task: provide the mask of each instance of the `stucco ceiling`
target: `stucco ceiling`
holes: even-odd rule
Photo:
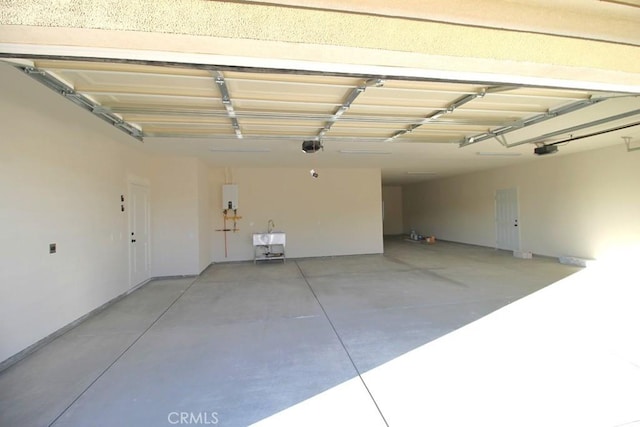
[[[494,0],[478,2],[477,0],[406,0],[393,2],[386,0],[253,0],[257,3],[294,6],[324,10],[341,11],[451,23],[466,25],[550,34],[640,45],[640,32],[637,28],[640,17],[640,0]]]
[[[475,1],[459,0],[450,5],[443,2],[323,1],[261,1],[246,3],[178,1],[153,3],[160,8],[146,9],[138,4],[110,2],[111,12],[105,15],[84,0],[72,0],[66,9],[36,6],[32,1],[7,6],[0,14],[0,57],[107,121],[138,136],[142,142],[132,140],[152,153],[199,156],[212,165],[226,167],[381,167],[385,184],[401,184],[526,161],[545,161],[532,152],[540,144],[561,144],[557,156],[610,145],[640,145],[640,126],[625,127],[640,121],[640,66],[637,60],[639,7],[600,1],[487,1],[479,9]],[[301,151],[302,140],[321,140],[325,150],[308,155]],[[164,12],[182,7],[180,17],[190,10],[189,19],[173,20]],[[132,7],[152,19],[137,19]]]

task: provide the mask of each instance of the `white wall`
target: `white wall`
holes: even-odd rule
[[[403,233],[403,215],[402,211],[403,207],[403,203],[402,186],[382,186],[382,199],[384,203],[384,213],[383,230],[385,235],[398,235]]]
[[[213,230],[222,227],[220,192],[225,179],[224,170],[209,168],[196,158],[151,157],[138,142],[7,65],[0,64],[0,115],[3,119],[0,142],[0,198],[0,362],[10,357],[129,290],[129,262],[128,213],[120,210],[120,195],[126,196],[130,179],[149,183],[151,206],[151,276],[197,275],[213,261],[252,260],[251,233],[266,230],[268,219],[274,219],[276,228],[287,232],[289,257],[304,257],[382,252],[381,175],[378,169],[325,169],[317,180],[310,177],[307,169],[237,169],[232,174],[240,189],[240,233],[229,233],[229,258],[224,257],[223,234]],[[48,254],[49,243],[57,243],[58,253]]]
[[[210,170],[201,160],[191,157],[157,157],[152,160],[153,170],[152,181],[153,185],[152,200],[152,276],[157,277],[183,275],[198,275],[212,262],[211,246],[212,232],[212,218]]]
[[[3,118],[0,164],[0,219],[2,226],[0,237],[0,362],[19,352],[119,295],[129,291],[129,264],[128,213],[120,210],[120,194],[126,197],[129,180],[149,183],[151,204],[151,275],[155,277],[198,274],[211,263],[212,216],[211,211],[210,169],[196,158],[154,157],[140,150],[141,144],[30,79],[11,67],[0,64],[0,114]],[[57,243],[57,254],[48,254],[49,243]]]
[[[190,157],[158,157],[153,159],[152,194],[151,200],[152,224],[152,276],[157,277],[179,275],[191,275],[199,273],[199,255],[198,168],[198,160]]]
[[[224,237],[222,232],[214,232],[212,252],[215,262],[253,259],[252,233],[266,231],[269,218],[275,222],[275,229],[287,232],[287,257],[305,257],[373,253],[382,253],[381,175],[379,169],[324,169],[318,179],[311,178],[307,169],[233,169],[230,178],[239,187],[239,204],[238,215],[244,217],[237,223],[241,231],[227,234],[228,258],[224,257]],[[223,229],[221,198],[221,187],[225,182],[225,170],[217,169],[211,172],[214,224],[215,229]],[[232,223],[227,223],[228,228],[232,228]]]
[[[432,234],[441,239],[493,247],[496,241],[494,196],[496,189],[518,187],[519,193],[521,248],[538,254],[554,256],[567,255],[597,258],[616,248],[640,243],[640,191],[636,190],[640,178],[640,152],[627,152],[623,143],[611,147],[563,156],[541,158],[519,165],[408,186],[404,188],[404,228],[414,227],[422,234]]]
[[[149,178],[149,163],[146,155],[135,148],[139,143],[8,66],[0,65],[0,114],[2,118],[0,170],[0,362],[126,291],[129,287],[127,213],[120,211],[120,195],[126,195],[129,177]],[[57,254],[49,254],[49,243],[57,243]]]

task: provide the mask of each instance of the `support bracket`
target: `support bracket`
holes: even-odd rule
[[[627,149],[627,152],[638,151],[640,151],[640,146],[638,146],[632,147],[631,144],[632,137],[627,136],[623,136],[622,139],[623,139]]]
[[[380,87],[384,85],[384,79],[368,79],[357,87],[352,89],[346,97],[343,102],[333,114],[325,123],[322,129],[321,129],[316,137],[317,140],[321,140],[331,128],[336,121],[340,119],[345,112],[349,109],[358,96],[359,96],[369,87]]]
[[[480,89],[478,92],[464,95],[455,100],[446,107],[435,111],[425,117],[421,122],[413,124],[406,128],[395,132],[384,142],[391,142],[404,135],[412,133],[416,129],[437,119],[444,115],[453,113],[456,109],[478,98],[482,98],[488,93],[500,92],[513,89],[513,86],[493,86]]]
[[[137,126],[124,120],[123,117],[115,113],[108,108],[103,106],[86,96],[76,92],[74,88],[54,75],[36,67],[32,66],[14,65],[33,79],[48,87],[70,101],[110,124],[134,138],[143,142],[143,131]]]
[[[546,121],[562,115],[570,113],[606,100],[608,98],[592,98],[581,100],[559,108],[535,115],[535,116],[509,123],[487,132],[469,137],[458,143],[460,148],[489,139],[515,131],[519,129]],[[518,143],[507,145],[507,147],[512,147],[526,142],[518,142]]]
[[[218,71],[214,71],[213,74],[215,78],[215,83],[218,88],[221,95],[222,104],[223,104],[227,112],[227,116],[230,120],[235,133],[238,139],[242,139],[243,137],[237,117],[234,109],[226,82],[222,72]]]

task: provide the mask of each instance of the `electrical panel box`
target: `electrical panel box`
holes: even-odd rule
[[[223,185],[222,194],[222,209],[238,209],[238,186],[235,184],[229,184],[227,185]]]

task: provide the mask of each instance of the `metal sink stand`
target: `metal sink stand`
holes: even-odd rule
[[[286,247],[286,237],[285,233],[279,232],[273,232],[269,233],[257,233],[253,234],[254,260],[254,265],[257,261],[268,260],[281,260],[286,263],[285,245]]]

